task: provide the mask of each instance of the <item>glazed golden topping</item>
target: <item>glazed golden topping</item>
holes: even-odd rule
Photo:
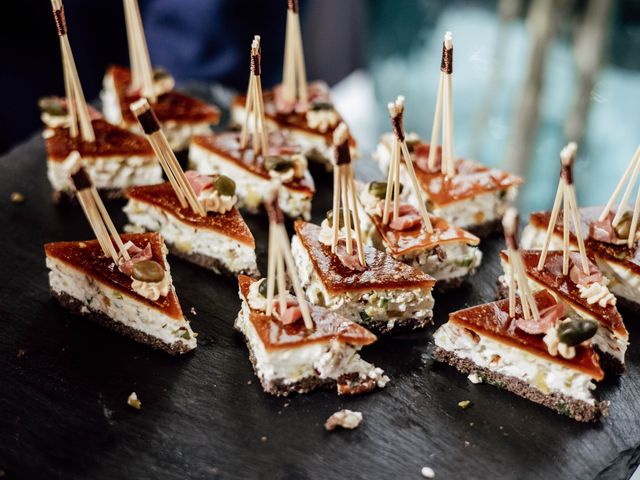
[[[396,260],[391,256],[372,247],[365,246],[366,269],[362,271],[353,270],[344,266],[337,256],[331,253],[331,247],[320,242],[319,237],[321,227],[307,222],[296,221],[294,225],[296,232],[313,263],[314,270],[318,275],[329,293],[341,293],[346,291],[383,290],[422,288],[431,288],[435,283],[434,279],[421,271]]]
[[[434,232],[430,233],[424,229],[420,223],[406,230],[395,230],[389,225],[384,225],[381,216],[369,214],[370,217],[375,225],[378,232],[383,239],[391,254],[395,256],[402,255],[415,250],[427,250],[432,249],[439,245],[450,243],[463,243],[471,245],[478,245],[480,241],[478,237],[460,228],[448,223],[445,219],[431,215],[429,215]]]
[[[486,167],[470,160],[458,159],[455,163],[455,176],[448,178],[440,172],[440,160],[436,162],[436,168],[430,172],[426,166],[429,153],[429,145],[422,143],[416,147],[412,156],[414,163],[416,174],[421,185],[427,194],[429,199],[435,206],[439,206],[474,197],[483,193],[505,190],[510,187],[521,184],[523,180],[518,176],[496,169]],[[439,151],[438,160],[441,155]]]
[[[154,153],[146,138],[111,124],[102,119],[91,120],[96,139],[95,142],[84,142],[80,136],[72,138],[68,127],[53,128],[53,135],[46,139],[48,155],[51,160],[58,161],[64,161],[72,151],[77,150],[83,158],[129,155],[146,156],[153,156]]]
[[[153,109],[160,122],[174,121],[188,123],[205,123],[217,124],[220,117],[220,112],[217,107],[208,104],[202,101],[175,91],[170,91],[159,96],[153,105]],[[137,124],[137,120],[129,108],[132,103],[141,98],[139,92],[131,92],[131,73],[128,68],[120,66],[112,66],[108,71],[113,77],[116,92],[119,98],[121,110],[125,123]]]
[[[583,310],[588,311],[602,323],[612,330],[619,334],[626,336],[627,332],[623,320],[616,307],[611,305],[603,307],[597,303],[589,304],[586,298],[582,298],[577,284],[571,279],[570,275],[562,275],[562,269],[563,255],[561,251],[549,251],[543,269],[538,271],[537,267],[541,252],[534,250],[522,250],[521,254],[527,276],[542,284],[569,303]],[[573,253],[569,255],[574,265],[581,265],[578,253]],[[500,255],[503,261],[507,259],[506,251],[502,251]]]
[[[526,333],[521,329],[516,327],[516,320],[522,316],[522,307],[518,296],[516,302],[515,318],[509,318],[509,300],[507,299],[481,305],[454,312],[449,315],[449,321],[469,331],[471,335],[482,335],[490,337],[494,340],[521,349],[538,356],[573,369],[579,370],[589,375],[596,380],[600,380],[604,377],[604,373],[601,369],[598,356],[591,346],[587,347],[580,345],[576,346],[576,356],[569,360],[559,356],[551,356],[546,345],[543,340],[544,334],[535,335]],[[543,290],[534,294],[535,299],[538,309],[542,311],[558,303],[548,291]]]
[[[132,281],[131,277],[121,272],[114,264],[111,258],[105,257],[97,240],[83,241],[61,242],[49,243],[44,246],[46,256],[63,262],[82,272],[91,278],[107,285],[111,288],[151,307],[161,311],[172,318],[182,320],[182,312],[177,298],[172,288],[167,295],[159,297],[157,301],[152,301],[134,292],[131,287]],[[167,267],[163,255],[163,240],[159,233],[131,234],[120,234],[124,244],[130,241],[139,248],[143,248],[149,243],[152,248],[152,260],[158,264],[164,271]]]
[[[218,134],[203,136],[194,136],[192,142],[197,145],[225,158],[239,166],[267,180],[271,179],[266,161],[260,154],[257,158],[251,148],[241,149],[240,144],[240,134],[233,132],[225,132]],[[269,132],[269,149],[271,154],[267,159],[273,158],[273,156],[290,157],[301,152],[299,145],[294,143],[283,132]],[[306,193],[310,196],[316,191],[311,176],[307,175],[302,178],[293,178],[285,184],[286,188]]]
[[[309,344],[329,341],[335,339],[343,343],[354,345],[367,345],[372,343],[376,340],[376,336],[363,327],[347,319],[324,308],[309,305],[315,328],[311,330],[306,328],[303,321],[285,325],[272,316],[268,316],[260,311],[251,311],[250,319],[267,350],[283,349],[299,347]],[[249,287],[255,280],[240,274],[238,278],[241,295],[246,299],[249,293]]]
[[[197,228],[204,228],[219,232],[255,249],[255,239],[236,207],[223,214],[209,212],[206,216],[202,217],[196,213],[189,207],[183,208],[169,182],[156,185],[131,187],[125,191],[126,198],[147,203],[155,206],[171,214],[180,220]]]
[[[590,237],[585,237],[585,245],[587,253],[593,256],[601,257],[609,261],[620,264],[624,266],[636,274],[640,274],[640,249],[635,246],[631,249],[625,244],[619,245],[598,241]],[[586,235],[592,223],[597,221],[603,207],[599,206],[580,208],[581,226],[582,232]],[[547,229],[550,220],[551,212],[535,212],[530,214],[530,224],[541,229]],[[563,231],[563,226],[562,213],[559,213],[554,232],[554,233],[561,236]],[[572,245],[577,245],[577,240],[573,233],[573,224],[570,222],[571,233],[570,238]],[[610,217],[612,218],[615,211],[613,208]]]

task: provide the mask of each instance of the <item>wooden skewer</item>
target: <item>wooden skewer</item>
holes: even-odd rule
[[[185,175],[167,140],[165,135],[161,129],[160,124],[149,104],[146,98],[142,98],[131,104],[130,108],[138,120],[144,132],[161,164],[183,208],[189,207],[197,214],[201,216],[206,216],[206,212]]]
[[[51,0],[54,19],[59,37],[63,66],[65,86],[65,94],[67,98],[67,108],[70,124],[70,133],[72,137],[77,137],[79,132],[84,142],[95,142],[95,134],[92,125],[89,111],[81,85],[67,33],[67,28],[63,5],[61,0]]]
[[[145,35],[139,7],[137,0],[124,0],[125,20],[127,26],[128,42],[132,76],[132,87],[140,90],[141,95],[146,98],[153,104],[157,101],[153,79],[153,70]]]
[[[359,216],[358,199],[355,189],[355,184],[352,165],[350,164],[345,167],[347,177],[346,181],[350,186],[351,202],[352,200],[354,222],[357,228],[355,228],[356,238],[356,242],[358,250],[359,260],[362,266],[366,265],[366,260],[364,254],[362,235],[360,225],[361,225]]]
[[[543,269],[552,235],[556,225],[561,204],[563,211],[563,275],[567,275],[569,271],[570,229],[570,217],[573,217],[575,233],[578,242],[583,272],[588,276],[589,270],[589,265],[584,244],[579,211],[573,183],[573,166],[577,150],[577,145],[574,141],[563,148],[560,155],[561,159],[561,173],[550,219],[537,268],[539,270]]]
[[[351,212],[349,199],[349,186],[345,171],[345,165],[341,165],[336,168],[339,168],[342,182],[342,202],[343,206],[342,210],[346,235],[346,244],[347,254],[351,255],[353,251],[351,221]]]
[[[453,45],[451,32],[446,32],[443,42],[442,56],[439,83],[434,116],[428,161],[428,166],[430,170],[434,170],[437,152],[439,131],[441,123],[443,123],[443,131],[441,161],[441,172],[449,177],[455,176],[455,159],[453,149],[453,106],[452,83],[453,61]]]
[[[245,117],[240,138],[240,146],[242,149],[246,148],[248,140],[248,131],[252,116],[254,125],[253,130],[253,151],[256,156],[261,153],[264,157],[268,156],[268,137],[266,129],[266,124],[264,108],[264,102],[261,81],[261,57],[260,36],[255,35],[251,47],[250,76],[245,107]]]
[[[638,221],[640,213],[640,189],[638,189],[636,196],[630,229],[628,237],[628,248],[632,248],[634,244],[638,225]]]
[[[341,188],[341,180],[340,172],[339,168],[334,168],[333,171],[334,182],[333,183],[333,207],[332,211],[333,215],[333,224],[332,226],[333,230],[332,243],[331,247],[332,253],[335,253],[336,248],[339,236],[339,220],[340,210]]]
[[[640,161],[636,162],[631,178],[627,186],[623,195],[616,213],[612,222],[612,224],[614,227],[618,225],[621,219],[625,209],[624,207],[627,205],[631,192],[637,181],[638,175],[640,172]]]
[[[391,199],[391,188],[394,188],[394,220],[398,218],[400,199],[399,189],[400,183],[400,163],[404,158],[404,164],[417,199],[419,209],[422,219],[422,225],[429,233],[433,233],[433,227],[422,196],[422,191],[419,185],[415,172],[412,159],[406,141],[403,125],[404,103],[404,97],[398,96],[395,102],[389,102],[388,108],[392,123],[394,135],[392,146],[392,156],[389,168],[389,172],[383,212],[383,223],[388,225],[389,217],[389,207]]]
[[[275,290],[275,283],[274,279],[276,275],[276,266],[277,260],[274,253],[275,249],[270,246],[275,245],[276,241],[274,234],[276,230],[272,228],[270,223],[269,233],[268,254],[267,292],[267,302],[266,315],[271,316],[273,312],[273,301]]]
[[[640,160],[640,146],[638,146],[633,156],[624,173],[620,179],[606,205],[600,215],[599,221],[604,221],[609,213],[610,213],[611,209],[624,185],[633,171],[635,171]],[[621,208],[625,204],[621,202]],[[619,206],[618,211],[622,210]]]
[[[307,81],[299,13],[299,9],[298,0],[288,0],[287,23],[286,27],[285,50],[283,73],[283,93],[284,97],[287,101],[304,105],[308,104],[308,94]]]

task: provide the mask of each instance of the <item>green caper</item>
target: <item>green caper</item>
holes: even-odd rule
[[[329,227],[333,227],[333,223],[334,213],[332,208],[331,210],[327,211],[326,216],[328,223]],[[345,226],[344,221],[343,209],[340,210],[339,221],[339,228],[343,228]]]
[[[273,170],[277,172],[284,172],[294,167],[294,163],[293,160],[289,159],[279,156],[268,156],[265,161],[265,165],[268,170]]]
[[[632,213],[629,211],[625,211],[621,217],[619,222],[614,228],[616,234],[619,238],[623,239],[627,239],[629,235],[632,219]]]
[[[387,182],[378,181],[374,181],[369,184],[369,193],[378,198],[384,199],[386,195],[387,186]],[[399,189],[400,193],[402,193],[404,185],[400,184]]]
[[[157,262],[152,260],[144,260],[134,264],[132,268],[132,277],[136,280],[149,283],[157,283],[163,280],[165,272],[161,265]]]
[[[214,181],[214,188],[218,191],[220,195],[229,196],[233,196],[236,191],[236,183],[229,177],[225,175],[219,175]]]
[[[41,111],[50,115],[55,116],[63,116],[67,115],[67,108],[65,102],[61,99],[57,97],[43,97],[38,100],[38,105]]]
[[[332,110],[334,109],[334,105],[330,102],[326,101],[313,101],[310,108],[314,111],[328,110]]]
[[[570,319],[559,324],[558,329],[558,340],[570,347],[575,346],[591,338],[595,335],[598,328],[598,323],[592,320],[584,319]]]
[[[268,294],[268,283],[267,278],[263,278],[265,279],[260,280],[260,283],[258,289],[259,294],[263,297],[266,298]],[[276,282],[274,290],[274,294],[278,294],[279,293],[277,284]]]

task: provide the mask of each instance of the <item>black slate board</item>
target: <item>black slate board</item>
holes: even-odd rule
[[[0,357],[0,477],[12,478],[278,478],[419,478],[422,466],[434,468],[437,478],[518,478],[523,479],[628,478],[640,462],[640,348],[633,344],[628,351],[628,372],[621,381],[604,387],[605,398],[611,401],[611,416],[594,425],[583,425],[488,385],[475,385],[449,367],[434,363],[430,356],[432,328],[425,332],[385,339],[362,352],[364,358],[385,369],[392,380],[385,390],[354,398],[339,398],[333,391],[276,399],[263,393],[253,373],[243,341],[232,327],[239,305],[236,283],[171,257],[170,261],[176,287],[184,310],[199,335],[196,353],[176,358],[148,349],[67,313],[49,298],[42,244],[49,241],[91,238],[90,230],[78,207],[53,207],[46,178],[44,142],[38,136],[0,159]],[[485,258],[480,272],[463,288],[436,298],[436,325],[441,324],[450,311],[493,299],[499,267],[497,253],[503,242],[498,237],[482,243]],[[364,412],[364,421],[356,431],[324,432],[323,423],[329,415],[342,407]],[[319,220],[330,204],[330,176],[314,169],[321,193],[314,204],[314,218]],[[258,241],[258,255],[264,270],[266,221],[262,215],[246,217]],[[126,405],[127,396],[135,390],[144,406],[139,412]],[[123,225],[122,202],[108,205],[118,225]],[[11,191],[24,192],[27,202],[18,205],[8,202]],[[625,315],[632,337],[639,331],[631,314]],[[473,403],[469,410],[458,409],[457,402],[467,399]],[[363,160],[359,166],[375,177],[375,170]]]

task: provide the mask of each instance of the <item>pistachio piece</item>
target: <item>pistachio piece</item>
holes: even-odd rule
[[[379,181],[375,181],[370,183],[368,189],[370,194],[380,199],[384,199],[386,195],[387,186],[387,182]],[[400,184],[399,190],[401,194],[404,186]]]
[[[265,165],[268,170],[273,170],[277,172],[284,172],[294,167],[294,162],[290,159],[285,158],[280,156],[268,156],[265,161]]]
[[[267,298],[268,292],[268,283],[267,278],[263,278],[265,279],[260,280],[260,285],[259,283],[258,291],[261,296],[265,298]],[[277,283],[275,283],[274,294],[278,294],[279,292]]]
[[[621,217],[620,221],[614,228],[616,234],[619,238],[623,239],[627,239],[630,232],[630,228],[632,220],[632,213],[629,211],[625,211]]]
[[[48,114],[52,116],[63,116],[67,115],[67,108],[65,102],[61,99],[57,97],[43,97],[38,100],[38,105],[41,111]]]
[[[334,213],[332,208],[331,210],[327,211],[326,216],[329,227],[333,227],[333,223]],[[344,217],[341,209],[339,217],[339,228],[343,228],[345,224],[344,223]]]
[[[591,338],[595,335],[598,328],[598,323],[592,320],[584,319],[570,319],[562,322],[558,325],[557,335],[560,342],[565,344],[570,347],[574,347]]]
[[[326,101],[313,101],[311,105],[310,109],[314,111],[327,110],[332,110],[334,109],[334,105],[330,102]]]
[[[132,268],[132,277],[136,280],[149,283],[157,283],[163,280],[165,272],[161,265],[157,262],[152,260],[142,260],[142,261],[135,263]]]
[[[225,175],[219,175],[214,181],[214,185],[216,190],[218,191],[220,195],[229,196],[233,196],[236,191],[236,183],[229,177]]]

